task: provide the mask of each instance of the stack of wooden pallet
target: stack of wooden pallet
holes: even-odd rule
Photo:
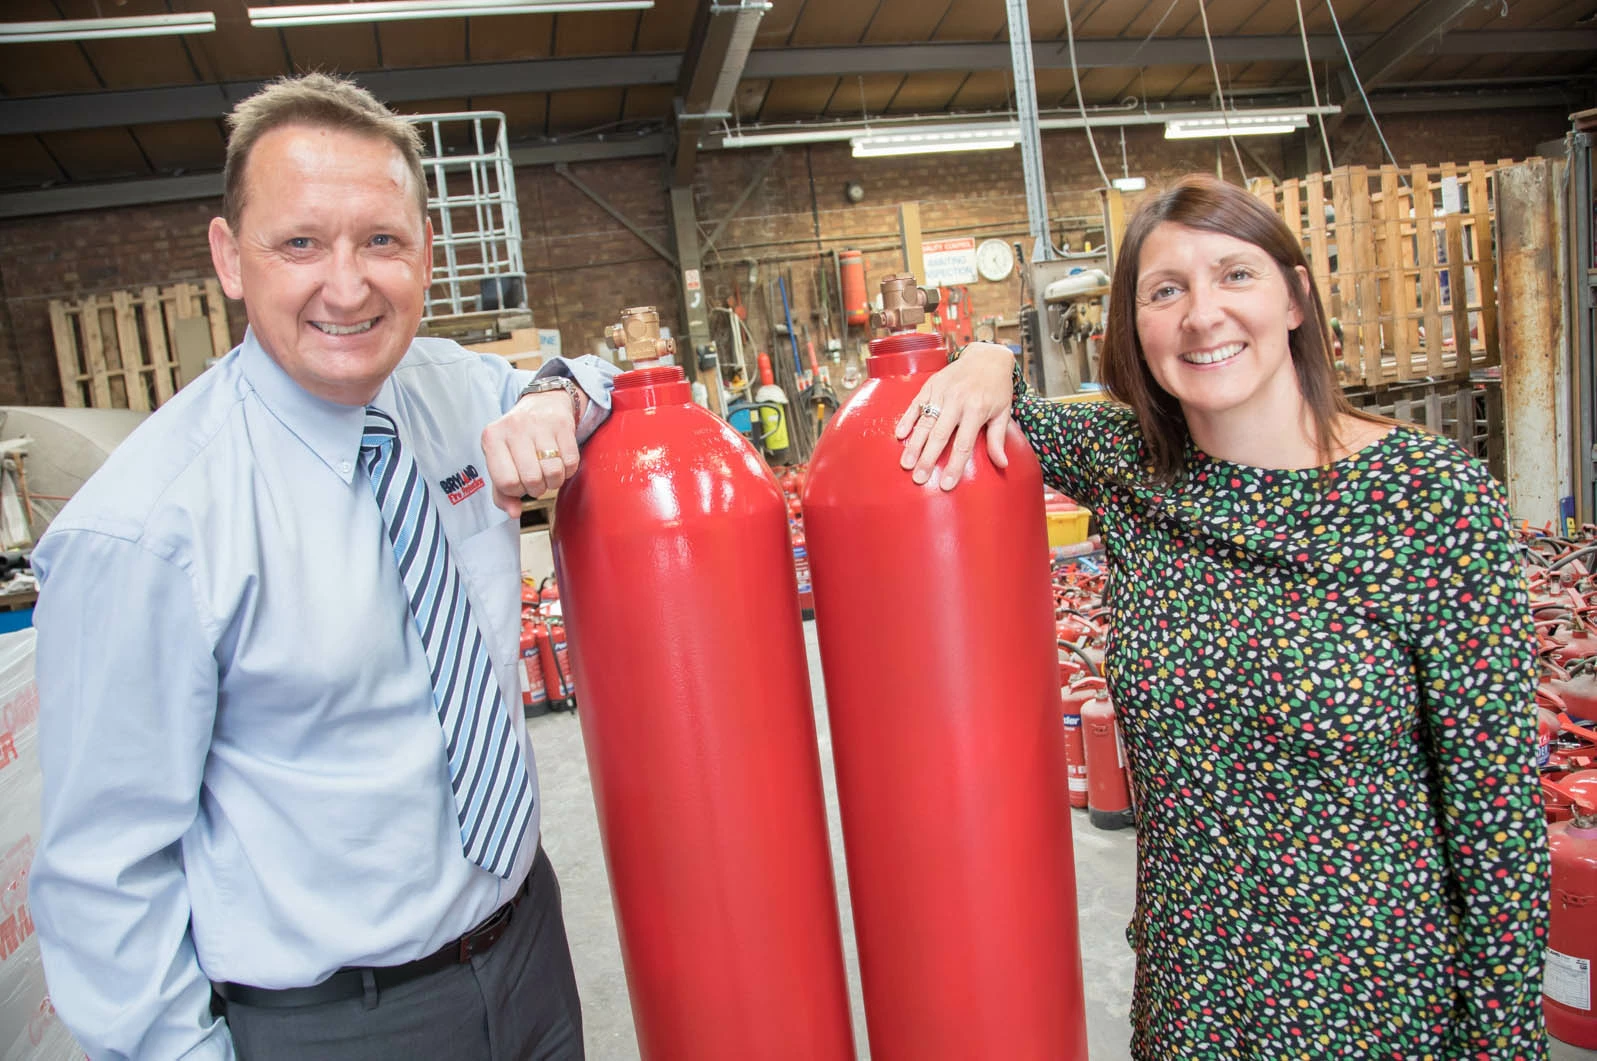
[[[49,309],[65,406],[127,409],[144,412],[156,408],[204,370],[209,360],[232,348],[223,295],[215,279],[199,283],[182,283],[159,288],[153,286],[84,297],[76,301],[51,300]]]
[[[1493,164],[1474,162],[1468,164],[1416,165],[1407,169],[1350,166],[1296,180],[1252,182],[1253,193],[1273,208],[1301,240],[1327,311],[1343,325],[1343,352],[1338,368],[1344,386],[1374,388],[1417,380],[1461,379],[1500,363],[1493,244]]]

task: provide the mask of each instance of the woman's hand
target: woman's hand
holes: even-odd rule
[[[985,425],[989,455],[996,467],[1008,467],[1003,445],[1011,411],[1013,355],[1006,346],[977,341],[967,346],[959,358],[927,381],[895,427],[895,437],[906,440],[900,463],[918,485],[929,481],[937,461],[952,437],[953,443],[939,486],[944,490],[954,489],[975,447],[977,435]]]

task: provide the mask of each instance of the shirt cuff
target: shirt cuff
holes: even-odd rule
[[[575,430],[579,446],[608,418],[611,404],[610,393],[619,370],[614,364],[594,355],[584,355],[578,358],[557,357],[541,366],[534,378],[561,376],[569,378],[589,397],[588,405]]]

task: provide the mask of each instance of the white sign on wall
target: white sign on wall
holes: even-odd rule
[[[976,240],[972,237],[923,241],[922,250],[926,275],[921,282],[928,287],[975,283],[978,277],[976,262]]]
[[[545,361],[562,356],[561,332],[557,329],[546,329],[538,328],[539,352]]]

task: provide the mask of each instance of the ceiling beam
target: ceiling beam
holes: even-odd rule
[[[100,183],[73,184],[0,194],[0,219],[33,216],[220,197],[224,188],[220,172]],[[513,166],[523,167],[641,157],[661,157],[666,150],[665,138],[657,133],[644,136],[551,144],[512,145],[510,155]]]
[[[1367,92],[1392,77],[1406,59],[1428,43],[1434,47],[1445,39],[1446,30],[1474,5],[1475,0],[1426,0],[1366,47],[1354,50],[1355,57],[1351,66],[1343,66],[1334,74],[1347,108],[1328,123],[1327,134],[1335,134],[1354,111],[1366,109]],[[1508,51],[1502,44],[1494,42],[1494,51]]]
[[[1370,45],[1356,53],[1354,67],[1366,90],[1389,79],[1403,62],[1429,43],[1438,42],[1451,26],[1477,4],[1478,0],[1426,0]]]
[[[700,132],[709,124],[729,118],[733,95],[743,75],[759,23],[771,5],[765,0],[738,0],[728,3],[710,3],[700,6],[680,69],[674,106],[677,123],[677,134],[670,175],[674,186],[685,186],[692,182]]]
[[[545,59],[373,72],[353,76],[390,104],[434,99],[677,83],[683,58],[674,52],[636,55]],[[262,84],[256,80],[214,84],[0,99],[0,135],[21,135],[221,117]],[[861,71],[905,73],[945,70],[1009,70],[1008,44],[927,43],[902,45],[756,50],[749,53],[743,76],[764,79],[809,76],[852,76]],[[1476,31],[1445,33],[1435,47],[1435,55],[1566,53],[1597,52],[1597,29],[1584,30]],[[1144,43],[1115,39],[1077,41],[1078,64],[1083,68],[1207,64],[1208,56],[1201,38],[1162,38]],[[1302,44],[1297,36],[1226,36],[1215,39],[1216,59],[1221,62],[1302,61]],[[1051,41],[1034,44],[1034,65],[1039,69],[1068,68],[1069,58],[1063,43]],[[1334,62],[1341,54],[1334,35],[1310,37],[1310,54]],[[1354,53],[1375,43],[1373,35],[1348,38]]]
[[[851,76],[865,69],[874,73],[913,73],[939,71],[1008,70],[1011,64],[1007,42],[991,43],[940,43],[757,50],[751,54],[744,76],[761,79],[807,76]],[[1203,38],[1156,38],[1145,43],[1126,39],[1077,39],[1077,65],[1082,68],[1208,65],[1209,55]],[[1501,53],[1597,52],[1597,29],[1569,31],[1477,31],[1449,33],[1440,39],[1435,55],[1472,55]],[[1217,62],[1303,61],[1303,43],[1297,35],[1216,37],[1213,43]],[[1069,69],[1069,50],[1063,41],[1033,42],[1034,64],[1037,69]],[[1342,59],[1341,46],[1334,35],[1310,35],[1308,44],[1313,58],[1335,62]],[[1347,43],[1355,55],[1378,41],[1374,35],[1351,35]]]
[[[357,73],[352,78],[389,104],[484,95],[503,95],[674,83],[682,57],[671,52],[645,55],[532,60]],[[0,134],[33,134],[115,126],[222,118],[237,102],[259,90],[265,82],[252,80],[188,86],[0,99]]]
[[[0,193],[0,219],[4,219],[206,198],[220,198],[222,190],[221,174],[213,173],[91,184],[77,184],[41,189]],[[1571,92],[1556,88],[1528,86],[1522,88],[1498,87],[1474,95],[1468,91],[1378,94],[1371,99],[1377,114],[1421,112],[1428,113],[1531,107],[1573,107]],[[511,146],[511,162],[518,167],[637,157],[663,157],[668,145],[661,133],[634,138]],[[715,140],[706,140],[706,149],[718,146]],[[761,172],[774,160],[775,153],[762,165]]]
[[[0,219],[5,219],[207,198],[220,198],[224,189],[220,172],[172,177],[148,178],[99,184],[81,184],[0,194]]]
[[[812,76],[851,76],[860,72],[912,74],[926,72],[1010,69],[1011,62],[1008,42],[989,43],[941,43],[847,46],[759,50],[751,55],[745,76],[764,79]],[[1202,38],[1166,38],[1147,41],[1145,45],[1133,39],[1076,40],[1076,53],[1079,68],[1208,64],[1208,51]],[[1302,59],[1302,41],[1296,36],[1217,37],[1214,42],[1218,62],[1241,62]],[[1033,64],[1036,69],[1069,69],[1069,51],[1065,43],[1056,41],[1033,42]],[[1318,59],[1337,59],[1341,54],[1334,36],[1310,36],[1311,53]]]

